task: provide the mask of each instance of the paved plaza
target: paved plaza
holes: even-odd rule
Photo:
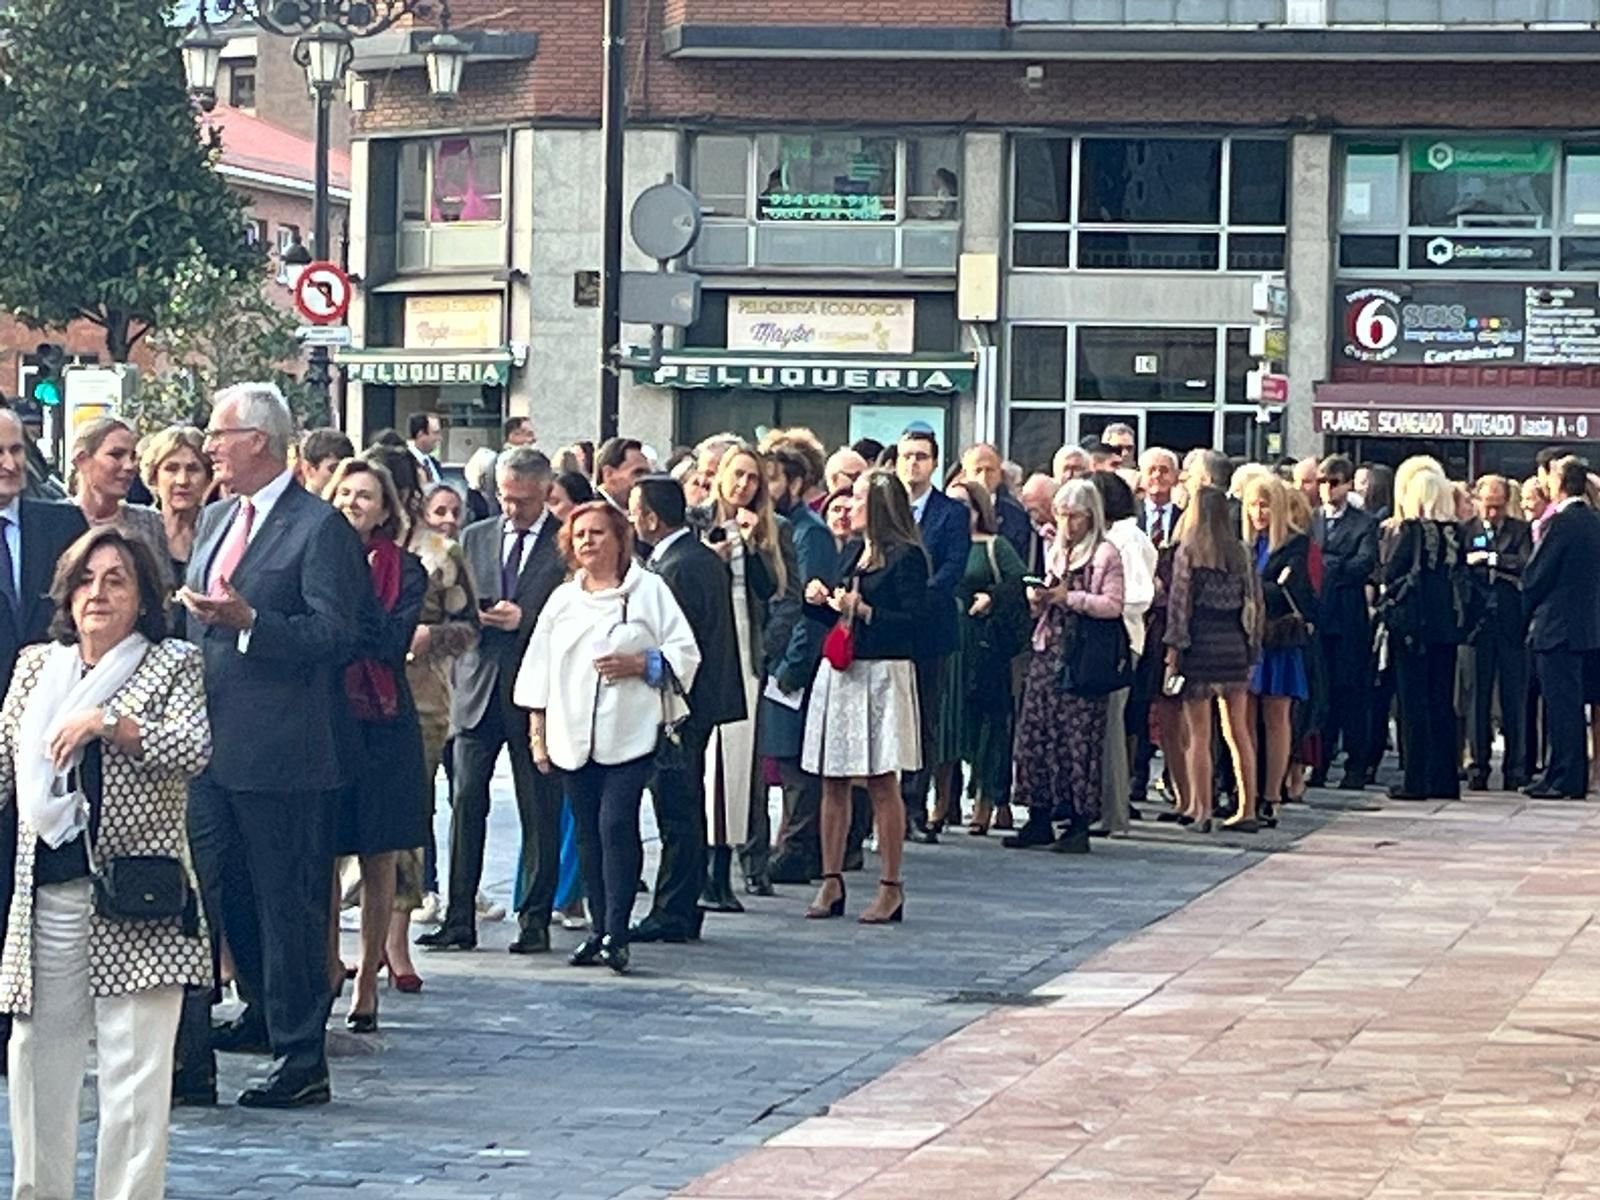
[[[629,979],[504,954],[513,923],[486,926],[478,954],[417,957],[428,986],[418,997],[384,992],[381,1036],[334,1060],[334,1104],[289,1114],[189,1109],[176,1114],[168,1195],[178,1200],[242,1197],[587,1198],[765,1200],[900,1197],[1223,1197],[1600,1196],[1600,1136],[1581,1129],[1600,1092],[1600,1017],[1590,1013],[1600,935],[1587,927],[1600,900],[1600,807],[1475,798],[1458,805],[1376,807],[1344,794],[1317,793],[1270,835],[1202,838],[1150,823],[1080,859],[1014,851],[953,831],[941,846],[909,848],[907,924],[890,930],[801,920],[808,889],[785,888],[741,917],[713,917],[702,945],[639,947]],[[491,831],[490,892],[506,900],[516,837],[512,805],[500,795]],[[259,1060],[222,1058],[226,1099]],[[874,860],[850,879],[852,912],[870,897]],[[89,1195],[89,1093],[79,1194]]]

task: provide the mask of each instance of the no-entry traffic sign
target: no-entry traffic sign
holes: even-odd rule
[[[302,271],[294,289],[294,303],[298,312],[313,324],[332,324],[342,321],[347,314],[351,300],[352,288],[350,279],[337,264],[327,261],[314,261]]]

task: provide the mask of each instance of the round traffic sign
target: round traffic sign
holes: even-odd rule
[[[296,283],[294,294],[295,307],[301,315],[314,324],[335,324],[346,316],[351,302],[352,288],[350,279],[337,264],[327,261],[316,261],[305,267]]]

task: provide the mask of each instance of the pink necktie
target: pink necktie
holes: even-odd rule
[[[222,584],[231,578],[246,551],[253,522],[254,507],[248,498],[242,498],[238,515],[214,563],[209,595],[218,599],[225,598],[226,594]]]

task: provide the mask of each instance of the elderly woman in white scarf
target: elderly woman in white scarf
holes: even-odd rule
[[[9,1046],[9,1108],[17,1195],[72,1195],[80,1097],[90,1041],[96,1046],[99,1112],[95,1195],[157,1200],[163,1195],[175,1037],[185,985],[211,985],[212,962],[187,849],[185,815],[188,780],[208,763],[211,745],[199,651],[167,637],[161,568],[145,542],[114,524],[90,530],[62,555],[51,590],[57,609],[50,642],[21,651],[0,716],[0,794],[17,801],[18,833],[13,899],[0,967],[0,1009],[16,1016]]]
[[[1060,853],[1088,853],[1090,827],[1101,816],[1102,768],[1109,691],[1073,678],[1075,669],[1091,665],[1079,656],[1078,647],[1123,637],[1124,572],[1121,553],[1107,538],[1102,494],[1089,479],[1074,479],[1061,486],[1053,502],[1057,536],[1046,558],[1046,576],[1029,583],[1027,594],[1036,625],[1014,751],[1017,772],[1013,799],[1029,808],[1027,824],[1002,842],[1010,849],[1044,845]],[[1058,837],[1054,825],[1057,821],[1065,827]]]

